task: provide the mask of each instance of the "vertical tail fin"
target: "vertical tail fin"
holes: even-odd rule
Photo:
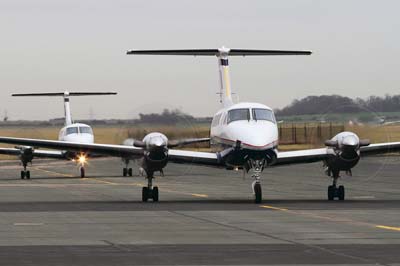
[[[71,125],[73,122],[70,107],[69,96],[69,92],[67,91],[65,91],[63,95],[64,103],[64,112],[65,122],[65,126]]]
[[[228,107],[233,104],[232,97],[232,93],[230,77],[229,68],[229,61],[228,59],[229,49],[223,47],[217,50],[220,52],[217,55],[219,67],[220,89],[220,101],[224,107]]]
[[[64,91],[66,92],[56,93],[37,93],[17,94],[12,94],[12,96],[62,96],[64,100],[64,108],[65,124],[66,126],[72,124],[73,122],[71,114],[69,98],[71,96],[80,96],[101,95],[115,95],[118,93],[114,92],[72,92]]]

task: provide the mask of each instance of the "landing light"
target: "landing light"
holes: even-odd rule
[[[78,162],[83,165],[84,164],[87,162],[87,159],[85,155],[79,155],[79,157],[77,159]]]

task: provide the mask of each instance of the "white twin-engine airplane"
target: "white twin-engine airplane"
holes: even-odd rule
[[[70,96],[82,96],[105,95],[116,95],[116,92],[69,92],[67,91],[59,93],[37,93],[15,94],[11,95],[16,97],[35,96],[50,96],[63,97],[64,101],[65,126],[59,131],[58,140],[60,141],[82,143],[94,143],[94,137],[92,128],[88,125],[80,123],[74,123],[72,119],[70,108],[70,102],[69,100]],[[77,162],[81,177],[85,177],[85,165],[87,161],[87,154],[73,151],[63,150],[54,151],[46,150],[40,150],[33,148],[35,147],[30,145],[28,146],[18,146],[14,148],[0,148],[0,154],[14,155],[18,156],[23,167],[21,171],[21,179],[30,179],[30,171],[27,169],[28,163],[32,163],[34,157],[72,160]]]
[[[328,187],[328,199],[332,200],[336,198],[343,201],[345,197],[344,186],[336,186],[341,171],[351,174],[351,170],[358,162],[361,155],[368,155],[400,150],[400,142],[374,144],[370,145],[368,140],[360,140],[357,135],[351,132],[343,132],[325,142],[326,148],[313,149],[285,152],[278,152],[278,129],[272,109],[265,105],[257,103],[233,103],[231,95],[228,56],[238,56],[311,55],[308,51],[249,50],[244,49],[229,49],[224,47],[219,49],[170,50],[136,50],[128,51],[127,54],[139,55],[175,55],[214,56],[218,58],[220,78],[220,91],[222,107],[214,116],[211,127],[211,143],[216,152],[203,152],[169,149],[177,145],[172,143],[161,133],[151,133],[141,141],[130,140],[123,145],[96,144],[4,137],[0,137],[0,142],[74,151],[81,153],[92,153],[116,156],[133,159],[142,157],[142,166],[146,173],[148,185],[142,189],[142,200],[146,201],[150,198],[158,202],[158,188],[153,186],[154,172],[162,170],[169,162],[197,164],[230,169],[242,169],[247,172],[252,171],[253,182],[252,187],[256,203],[261,203],[262,197],[260,175],[264,168],[283,165],[323,161],[326,173],[333,178],[333,184]]]

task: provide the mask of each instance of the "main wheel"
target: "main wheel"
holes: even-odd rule
[[[338,191],[338,196],[339,200],[344,200],[345,198],[345,190],[344,186],[340,185],[342,186],[339,186]]]
[[[80,169],[80,177],[83,178],[85,177],[85,169],[86,168],[82,167]]]
[[[128,171],[128,175],[130,176],[134,175],[132,173],[132,168],[129,168]]]
[[[149,191],[147,187],[143,187],[142,190],[142,200],[143,202],[147,202],[148,200],[148,196],[149,192],[148,194]]]
[[[24,179],[25,177],[25,172],[23,171],[21,171],[20,175],[21,173],[21,179]]]
[[[159,193],[158,188],[159,187],[155,186],[152,191],[152,194],[153,202],[158,202],[159,198]]]
[[[257,184],[254,185],[255,199],[255,203],[257,203],[257,204],[261,203],[262,199],[262,192],[261,185],[257,183]]]
[[[332,185],[331,184],[328,188],[328,200],[330,201],[334,200],[335,194],[335,187]]]
[[[123,168],[123,176],[126,177],[127,175],[127,168]]]
[[[26,171],[26,179],[30,179],[30,171]]]

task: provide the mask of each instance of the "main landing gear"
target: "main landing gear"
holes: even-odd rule
[[[142,201],[147,203],[148,199],[152,199],[154,203],[155,202],[158,202],[159,198],[159,193],[158,188],[156,185],[154,188],[152,184],[153,174],[147,176],[148,184],[148,186],[142,188]]]
[[[124,168],[123,169],[123,175],[124,177],[128,176],[132,176],[133,175],[132,168],[128,168],[126,167]]]
[[[127,159],[123,159],[124,163],[125,163],[125,167],[123,169],[123,175],[124,177],[128,176],[132,176],[133,175],[132,168],[128,168],[129,162],[129,160]]]
[[[345,189],[343,185],[337,186],[337,180],[339,177],[339,173],[334,173],[333,176],[333,184],[328,187],[328,200],[332,201],[333,200],[336,198],[338,198],[340,200],[344,200],[345,198]]]
[[[25,169],[21,170],[21,179],[27,178],[25,179],[30,179],[30,172],[31,171],[27,170],[27,163],[23,162],[23,168]]]

